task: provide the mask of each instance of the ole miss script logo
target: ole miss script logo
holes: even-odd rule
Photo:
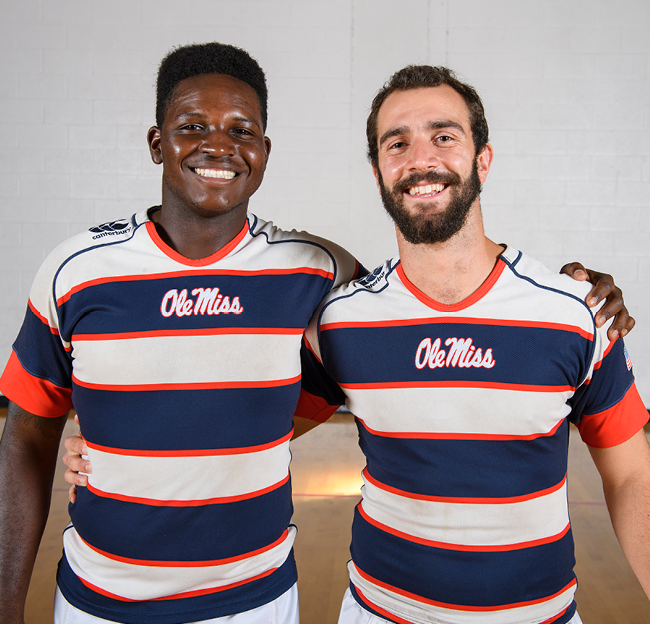
[[[472,368],[493,368],[495,364],[491,348],[483,350],[474,346],[471,338],[463,338],[449,337],[443,344],[450,348],[446,350],[441,348],[441,339],[437,338],[432,342],[430,338],[423,339],[418,346],[415,357],[415,365],[419,370],[427,366],[432,369],[445,367]]]
[[[219,288],[195,288],[188,294],[188,289],[183,289],[179,292],[176,288],[169,290],[162,299],[160,310],[164,317],[175,315],[179,317],[195,315],[241,314],[244,310],[237,295],[231,300],[229,296],[222,295]]]

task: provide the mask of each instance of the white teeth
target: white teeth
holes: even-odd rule
[[[226,170],[204,169],[200,168],[196,168],[194,171],[199,175],[203,177],[214,178],[227,179],[231,179],[235,177],[235,172]]]
[[[430,194],[433,192],[439,193],[445,188],[443,184],[432,184],[434,185],[417,186],[409,188],[409,194],[413,196],[416,195],[423,195]]]

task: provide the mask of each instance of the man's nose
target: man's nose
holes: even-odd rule
[[[426,171],[439,168],[441,163],[435,147],[429,140],[419,139],[413,141],[410,148],[407,166],[410,171]]]
[[[213,129],[205,134],[200,146],[200,151],[215,156],[233,155],[235,152],[235,144],[232,138],[228,133],[218,129]]]

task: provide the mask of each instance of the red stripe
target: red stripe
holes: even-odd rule
[[[445,381],[423,381],[389,382],[353,383],[339,383],[340,387],[344,389],[356,390],[375,389],[408,388],[439,388],[443,387],[470,388],[481,388],[530,392],[572,392],[576,389],[571,386],[551,386],[490,382],[443,380]]]
[[[303,336],[306,348],[311,352],[318,361],[322,364],[321,358],[319,357],[313,348],[307,337],[306,332]]]
[[[536,540],[512,544],[502,545],[465,545],[455,544],[430,540],[411,535],[388,526],[368,516],[360,503],[357,508],[366,521],[384,532],[413,543],[416,543],[430,547],[453,551],[468,552],[503,552],[519,550],[545,544],[551,543],[559,540],[567,534],[570,528],[570,524],[566,525],[565,529],[556,535]]]
[[[58,336],[59,334],[58,328],[50,327],[48,319],[41,315],[39,311],[35,308],[31,300],[28,300],[28,306],[32,312],[43,324],[47,325],[49,329],[52,334]]]
[[[176,383],[142,384],[117,385],[109,384],[98,384],[80,381],[73,374],[72,378],[75,384],[86,388],[100,390],[125,392],[132,391],[162,391],[185,390],[223,389],[234,388],[264,388],[286,386],[300,382],[300,374],[293,378],[265,381],[243,381],[221,382]]]
[[[367,606],[381,615],[399,624],[414,624],[407,620],[401,618],[380,607],[372,602],[363,594],[359,588],[355,584],[355,590],[358,595]]]
[[[282,480],[268,487],[241,495],[225,497],[216,497],[208,499],[192,500],[162,500],[130,496],[109,492],[102,491],[88,483],[88,490],[101,497],[124,502],[135,503],[156,507],[197,507],[218,504],[224,504],[253,499],[280,488],[289,481],[289,475]]]
[[[254,446],[233,448],[215,449],[175,450],[134,450],[103,446],[86,441],[87,447],[106,453],[123,456],[148,457],[197,457],[233,455],[254,453],[280,446],[290,440],[293,433],[293,429],[287,435],[277,440],[264,444]]]
[[[218,269],[170,272],[112,276],[90,280],[77,285],[57,299],[57,305],[61,305],[69,300],[71,296],[86,288],[102,284],[135,281],[151,281],[192,276],[222,276],[294,275],[303,274],[318,275],[327,279],[333,279],[333,274],[327,270],[310,267],[296,267],[287,269],[234,270]],[[182,264],[189,264],[185,260]],[[197,267],[202,266],[198,263]]]
[[[229,564],[248,559],[273,549],[285,541],[288,536],[288,529],[285,529],[282,535],[274,542],[260,549],[225,559],[217,560],[195,561],[175,561],[143,560],[123,557],[108,553],[97,548],[88,543],[80,537],[79,538],[87,547],[104,557],[111,560],[132,565],[168,568],[195,568],[210,567]]]
[[[39,378],[33,376],[24,369],[14,350],[12,349],[8,362],[0,379],[0,391],[3,395],[23,409],[35,415],[47,418],[55,418],[64,415],[73,407],[71,399],[72,389],[58,386],[47,380]]]
[[[542,432],[525,435],[504,434],[466,433],[448,432],[450,433],[434,432],[384,432],[371,429],[362,419],[357,416],[357,420],[361,423],[366,430],[373,435],[398,439],[433,439],[456,440],[488,440],[492,441],[501,440],[505,441],[512,440],[532,440],[543,437],[549,437],[554,435],[565,420],[560,421],[548,432]]]
[[[361,577],[373,584],[417,602],[448,609],[461,611],[480,612],[491,612],[523,607],[547,602],[559,596],[578,584],[575,578],[562,589],[554,594],[540,599],[502,605],[497,605],[489,607],[483,607],[463,605],[458,605],[440,602],[425,598],[380,581],[372,577],[363,571],[353,562],[354,567]],[[355,584],[355,589],[359,590]]]
[[[314,421],[319,423],[323,423],[329,419],[337,410],[339,406],[335,405],[331,405],[324,399],[310,393],[302,387],[299,398],[295,411],[295,416]]]
[[[506,327],[517,327],[551,329],[576,333],[589,340],[593,340],[593,334],[577,326],[564,324],[529,321],[512,320],[496,318],[492,319],[485,318],[455,317],[444,317],[392,320],[326,323],[321,325],[321,331],[343,329],[407,326],[446,324],[451,323],[455,324]]]
[[[510,504],[523,502],[540,498],[558,491],[564,487],[566,480],[566,474],[561,482],[548,488],[528,494],[512,497],[488,498],[456,497],[443,497],[418,494],[404,491],[382,483],[373,478],[368,472],[368,468],[366,467],[362,470],[362,475],[372,484],[379,489],[405,498],[440,503],[465,504],[480,504],[484,505],[503,504]]]
[[[219,587],[180,593],[164,597],[150,599],[159,601],[186,598],[220,592],[252,582],[268,576],[275,572],[277,568],[272,569],[245,580]],[[141,602],[141,600],[131,599],[120,596],[104,590],[79,577],[83,584],[90,589],[95,592],[113,599],[126,602]]]
[[[232,328],[211,328],[176,330],[156,330],[136,332],[113,333],[107,334],[73,334],[72,341],[99,341],[133,339],[156,337],[193,336],[208,336],[217,335],[248,334],[255,335],[259,334],[300,335],[305,331],[301,328],[279,328],[236,327]]]

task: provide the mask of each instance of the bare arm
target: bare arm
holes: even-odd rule
[[[602,478],[606,501],[615,532],[628,561],[650,600],[650,450],[643,428],[629,440],[613,448],[599,449],[590,447],[590,452]]]
[[[7,624],[23,624],[25,601],[35,559],[49,511],[52,487],[61,435],[66,422],[67,414],[57,418],[45,418],[34,415],[10,402],[5,427],[0,445],[0,543],[0,621]]]

